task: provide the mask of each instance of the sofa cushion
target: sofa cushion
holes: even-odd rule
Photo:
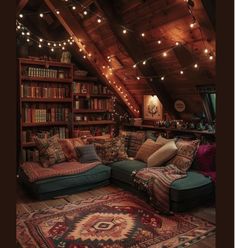
[[[111,170],[110,167],[102,165],[97,165],[96,167],[87,171],[86,172],[72,175],[66,176],[55,177],[47,179],[37,181],[29,184],[30,188],[33,192],[36,195],[40,194],[44,194],[50,192],[58,191],[67,189],[75,187],[82,187],[87,186],[104,181],[109,179],[111,174]],[[29,183],[27,179],[23,179],[28,183]]]
[[[138,132],[127,132],[127,138],[128,142],[127,151],[127,155],[130,157],[135,157],[137,152],[145,140],[145,132],[141,131],[136,131]]]
[[[202,174],[195,171],[188,171],[187,173],[187,177],[176,180],[171,184],[170,195],[171,202],[172,201],[176,201],[176,202],[189,200],[192,199],[199,198],[205,195],[209,194],[213,191],[213,187],[212,180],[208,177],[207,177]]]
[[[161,148],[161,145],[157,144],[151,139],[147,139],[141,146],[138,151],[135,157],[136,160],[139,160],[144,162],[147,163],[148,158],[154,153]]]
[[[79,162],[84,163],[88,163],[92,162],[99,161],[101,160],[97,154],[95,148],[94,144],[90,144],[90,145],[79,146],[75,148],[75,150],[79,159]]]
[[[166,162],[172,158],[177,152],[177,148],[175,144],[175,141],[169,141],[171,142],[167,142],[164,146],[158,145],[162,147],[156,151],[148,158],[147,163],[148,167],[159,166],[163,166],[165,162]]]
[[[141,169],[146,167],[146,163],[136,160],[125,160],[117,162],[116,162],[111,165],[112,170],[111,174],[114,179],[128,184],[132,184],[132,180],[131,176],[133,171],[138,171]]]
[[[160,135],[159,135],[156,141],[157,144],[164,145],[169,142],[172,141],[176,141],[176,139],[175,138],[171,139],[169,139],[165,138]]]

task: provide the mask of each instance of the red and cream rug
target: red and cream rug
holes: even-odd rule
[[[181,248],[186,247],[207,237],[215,233],[215,226],[207,221],[191,215],[185,214],[176,214],[172,216],[165,216],[157,214],[155,210],[145,202],[133,195],[125,191],[117,192],[105,196],[88,198],[77,203],[70,203],[62,206],[39,210],[29,213],[25,213],[17,216],[17,241],[20,246],[24,248],[34,248],[38,247],[43,248],[137,248],[144,248],[148,247],[155,248],[170,248],[177,247]]]

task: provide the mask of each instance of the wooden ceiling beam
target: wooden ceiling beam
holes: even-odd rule
[[[121,26],[125,26],[121,18],[117,13],[112,4],[110,0],[96,0],[97,4],[103,13],[113,32],[116,37],[125,49],[127,53],[132,59],[136,63],[146,58],[144,45],[140,38],[139,34],[135,34],[134,32],[128,32],[125,36],[120,29]],[[159,79],[153,78],[152,81],[148,80],[147,82],[152,89],[158,97],[161,102],[166,110],[172,117],[176,118],[180,115],[175,111],[173,101],[168,94],[164,86]],[[149,76],[157,74],[154,68],[152,67],[151,62],[144,65],[140,65],[138,68],[143,76]]]
[[[113,88],[113,89],[122,101],[127,107],[129,111],[134,117],[138,117],[140,113],[140,108],[136,101],[130,93],[118,78],[114,74],[110,75],[108,68],[109,64],[108,63],[101,53],[96,47],[86,32],[83,28],[80,20],[72,14],[70,10],[61,2],[57,0],[44,0],[49,9],[53,12],[60,22],[65,29],[74,40],[76,44],[78,49],[83,49],[85,56],[86,54],[87,60],[91,65],[97,72],[101,77],[104,82],[108,85]],[[60,10],[60,15],[56,14],[56,10]],[[87,56],[90,54],[91,52],[91,56]],[[105,69],[102,67],[105,66]]]
[[[28,2],[30,0],[19,0],[16,7],[16,15],[17,17]]]

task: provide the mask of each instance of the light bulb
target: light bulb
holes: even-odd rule
[[[90,57],[93,55],[90,53],[87,55]]]
[[[141,33],[141,36],[144,37],[145,35],[145,33]]]
[[[76,8],[76,6],[72,6],[72,9],[75,10]]]
[[[25,33],[24,32],[21,33],[24,37]]]
[[[165,79],[163,75],[161,78],[162,81]]]
[[[158,40],[158,44],[161,44],[161,40]]]
[[[53,45],[55,48],[57,46],[55,42]]]
[[[61,47],[61,43],[57,44]]]
[[[39,16],[42,18],[43,18],[44,14],[43,16],[43,12],[42,14],[41,12]]]
[[[125,30],[124,28],[122,32],[124,33],[122,34],[124,34],[128,33],[127,32],[126,28]]]
[[[30,42],[30,40],[31,39],[27,38],[27,42]]]
[[[179,44],[179,42],[176,42],[175,45],[178,46]]]
[[[139,79],[140,81],[140,77],[136,77],[138,81]]]
[[[107,67],[103,66],[101,67],[104,69]]]
[[[79,48],[79,52],[82,52],[82,48]]]
[[[37,46],[40,48],[43,46],[40,44]]]
[[[166,57],[167,55],[167,53],[165,51],[163,54],[163,57]]]
[[[61,12],[57,10],[56,13],[57,14],[59,15],[60,13]]]
[[[204,53],[207,54],[208,53],[208,49],[204,49]]]
[[[190,28],[194,28],[195,23],[191,23],[190,26]]]
[[[54,52],[54,48],[51,48],[51,51]]]
[[[66,49],[64,48],[66,47],[62,47],[62,50]]]
[[[19,14],[19,17],[22,18],[23,18],[23,14]]]
[[[143,61],[142,64],[145,65],[146,63],[146,61]]]
[[[19,25],[16,27],[19,29],[22,27]]]
[[[84,54],[83,58],[85,59],[86,57]]]
[[[52,44],[49,42],[46,44],[49,46]]]
[[[210,60],[213,60],[213,56],[211,54],[209,57]]]
[[[196,64],[198,63],[194,64],[194,68],[198,68],[198,64]]]
[[[137,65],[135,64],[134,63],[133,68],[136,68]]]
[[[101,21],[101,18],[98,18],[97,21],[99,23],[101,23],[102,19]]]
[[[82,13],[85,15],[89,14],[88,13],[86,10]]]
[[[30,36],[30,32],[27,32],[26,35]]]
[[[71,41],[68,43],[71,45],[74,43]]]
[[[38,40],[41,42],[44,40],[41,38]]]
[[[180,73],[182,75],[185,73],[181,70]]]

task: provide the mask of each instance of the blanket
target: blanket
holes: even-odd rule
[[[75,161],[77,162],[65,162],[53,165],[53,166],[46,168],[42,167],[40,163],[34,162],[26,162],[21,165],[21,167],[27,176],[29,180],[29,182],[32,182],[40,180],[58,176],[63,176],[77,174],[82,173],[93,168],[99,164],[101,163],[99,162],[86,163],[82,163]]]
[[[164,167],[154,167],[141,169],[140,171],[134,173],[134,181],[137,186],[138,189],[146,190],[150,197],[150,199],[154,206],[158,208],[159,211],[165,211],[169,212],[170,210],[169,197],[170,187],[172,183],[176,180],[187,176],[186,172],[179,170],[175,165],[171,164]]]

